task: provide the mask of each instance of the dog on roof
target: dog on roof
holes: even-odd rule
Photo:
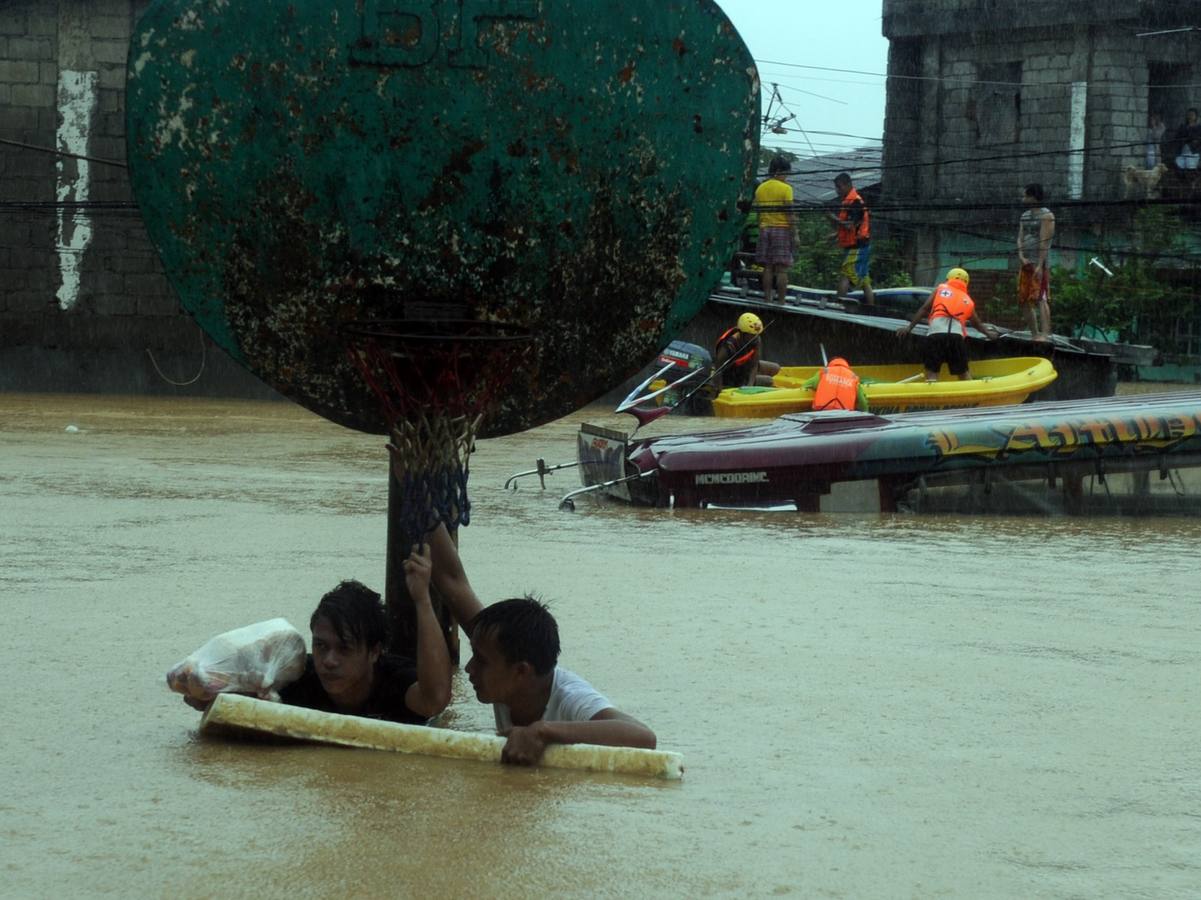
[[[1145,169],[1129,164],[1123,171],[1124,199],[1157,199],[1160,195],[1160,183],[1167,170],[1167,166],[1161,163],[1152,168]]]

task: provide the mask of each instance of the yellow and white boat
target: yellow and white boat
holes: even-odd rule
[[[860,378],[872,413],[885,414],[911,411],[1009,405],[1023,402],[1031,394],[1054,381],[1058,375],[1050,361],[1040,356],[975,360],[970,363],[971,380],[959,380],[943,367],[937,382],[926,383],[921,363],[851,367]],[[784,367],[773,378],[773,387],[729,388],[722,390],[712,404],[714,416],[730,418],[772,418],[786,414],[811,410],[814,391],[801,387],[822,367]]]

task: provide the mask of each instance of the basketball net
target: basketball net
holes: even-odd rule
[[[515,351],[528,336],[500,323],[457,321],[359,322],[347,327],[350,357],[379,401],[388,428],[391,468],[399,493],[396,506],[390,512],[404,532],[418,540],[442,522],[451,531],[469,523],[471,506],[467,491],[470,458],[481,423],[516,364]]]

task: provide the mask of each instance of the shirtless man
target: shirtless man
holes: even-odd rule
[[[1017,243],[1019,267],[1018,303],[1034,341],[1048,341],[1051,335],[1049,269],[1049,254],[1055,230],[1055,219],[1053,213],[1043,205],[1044,193],[1040,184],[1032,183],[1025,186],[1022,200],[1026,208],[1020,216]]]

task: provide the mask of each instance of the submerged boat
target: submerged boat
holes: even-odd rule
[[[854,486],[859,495],[853,509],[860,511],[893,511],[914,506],[911,496],[945,485],[965,486],[986,496],[996,482],[1042,481],[1060,493],[1058,502],[1067,512],[1087,501],[1082,486],[1085,477],[1100,481],[1108,495],[1107,476],[1128,472],[1138,491],[1148,496],[1151,472],[1167,481],[1178,468],[1201,467],[1201,390],[884,416],[850,411],[791,414],[769,423],[722,431],[632,440],[620,432],[584,424],[576,441],[583,487],[562,500],[567,507],[579,493],[599,493],[639,505],[667,507],[764,507],[790,505],[802,511],[829,511],[827,499]]]
[[[1033,393],[1053,382],[1057,374],[1051,362],[1043,357],[1019,357],[973,361],[970,366],[972,380],[960,380],[949,374],[944,366],[938,382],[927,383],[920,363],[853,367],[861,382],[873,413],[884,414],[911,411],[1021,404]],[[768,418],[811,410],[814,391],[802,386],[821,371],[821,367],[784,367],[773,379],[773,386],[723,389],[712,402],[713,415],[725,418]]]

